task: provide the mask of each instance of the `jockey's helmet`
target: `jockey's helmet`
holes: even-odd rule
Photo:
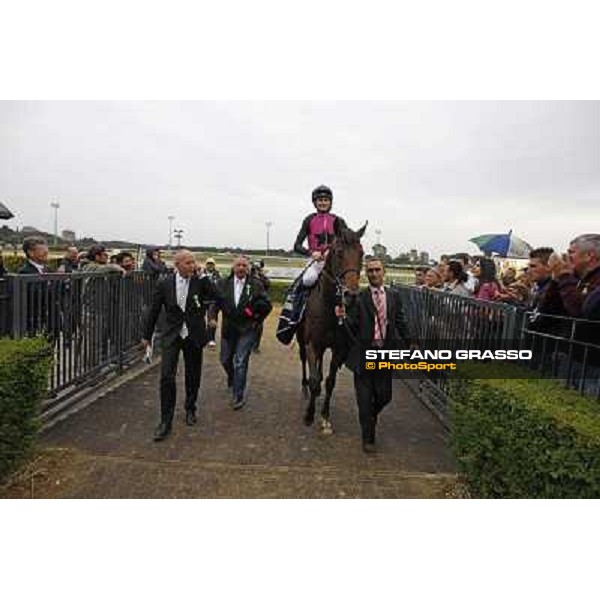
[[[332,201],[333,199],[333,194],[331,189],[326,186],[322,185],[315,188],[312,192],[312,199],[313,205],[317,199],[322,198],[326,198]]]

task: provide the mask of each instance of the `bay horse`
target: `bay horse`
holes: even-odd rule
[[[308,405],[304,417],[304,425],[309,426],[313,425],[316,406],[316,399],[321,393],[321,385],[323,378],[323,358],[326,350],[331,349],[331,359],[328,376],[325,383],[325,398],[321,413],[321,431],[325,434],[333,433],[330,417],[330,407],[332,394],[335,387],[337,372],[342,366],[347,349],[340,343],[343,339],[338,333],[339,321],[335,314],[335,308],[348,294],[358,294],[363,254],[363,249],[360,240],[366,229],[368,222],[356,232],[346,228],[342,229],[336,228],[334,242],[330,247],[319,280],[308,296],[304,317],[298,329],[296,336],[299,345],[300,357],[302,364],[302,388],[304,397],[310,394]]]

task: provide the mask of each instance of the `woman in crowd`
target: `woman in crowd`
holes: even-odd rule
[[[501,278],[502,283],[505,288],[512,284],[516,281],[516,270],[512,267],[508,267],[504,272]]]
[[[479,284],[475,292],[474,297],[478,299],[492,301],[496,299],[496,296],[501,290],[500,286],[497,280],[496,271],[496,266],[494,262],[491,258],[481,257],[474,271],[474,275],[478,278]]]
[[[469,297],[470,294],[465,284],[468,279],[467,273],[464,270],[462,263],[456,260],[450,260],[445,267],[445,273],[444,277],[445,283],[443,290],[448,293],[465,297]]]
[[[430,268],[425,275],[425,287],[432,289],[441,289],[443,284],[442,277],[440,271],[436,268]]]

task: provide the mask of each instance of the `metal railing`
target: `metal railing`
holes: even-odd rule
[[[518,343],[518,348],[532,350],[535,360],[523,364],[538,371],[535,376],[547,376],[561,381],[565,386],[600,399],[600,322],[553,315],[537,314],[512,305],[479,300],[455,295],[425,288],[397,284],[395,288],[400,293],[407,318],[411,338],[423,344],[452,350],[461,349],[477,349],[513,347]],[[442,373],[416,380],[408,379],[404,381],[447,426],[448,423],[448,379]]]
[[[565,386],[578,390],[581,394],[592,395],[600,400],[600,321],[592,321],[556,315],[543,314],[532,311],[523,311],[521,315],[522,319],[520,346],[534,351],[534,362],[530,365],[543,376],[550,376],[563,382]]]
[[[42,407],[43,412],[49,410],[58,402],[96,383],[111,373],[121,373],[125,367],[141,357],[139,342],[142,336],[143,319],[157,281],[155,276],[139,271],[128,274],[84,272],[67,274],[11,275],[0,281],[0,319],[1,333],[17,339],[27,336],[43,335],[52,343],[53,363],[49,384],[49,399]]]
[[[10,293],[10,283],[8,278],[0,278],[0,337],[6,336],[10,334],[12,327],[11,294]]]

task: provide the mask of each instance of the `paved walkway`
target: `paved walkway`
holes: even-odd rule
[[[182,408],[178,405],[172,435],[163,442],[154,444],[151,437],[158,418],[158,368],[153,368],[53,427],[42,436],[43,453],[19,479],[0,494],[10,497],[137,498],[195,497],[200,498],[301,498],[454,497],[463,494],[455,476],[455,466],[440,425],[400,382],[396,382],[394,402],[382,414],[378,431],[378,455],[363,455],[351,376],[345,368],[338,379],[332,414],[335,435],[323,437],[316,425],[309,429],[301,423],[305,405],[300,388],[300,367],[296,348],[284,347],[274,339],[275,315],[267,321],[262,353],[251,357],[248,404],[239,413],[230,410],[224,375],[218,362],[218,352],[206,350],[198,426],[185,427]],[[183,367],[181,363],[177,390],[182,390]]]

